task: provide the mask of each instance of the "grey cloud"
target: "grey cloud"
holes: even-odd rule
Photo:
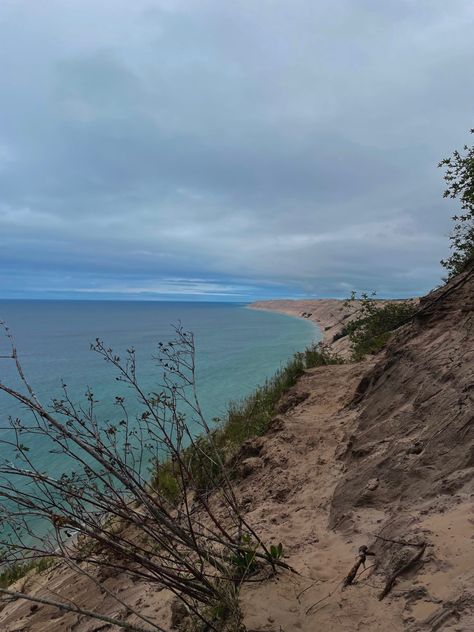
[[[275,292],[337,294],[369,284],[389,295],[425,291],[440,280],[439,259],[447,253],[450,207],[441,200],[442,180],[436,161],[465,142],[472,120],[473,84],[465,79],[474,62],[471,40],[474,10],[469,1],[375,2],[273,2],[161,1],[63,3],[51,0],[25,10],[27,4],[8,2],[0,8],[0,55],[13,61],[0,79],[0,264],[10,272],[0,291],[12,292],[12,279],[31,289],[41,268],[41,288],[57,286],[55,275],[63,279],[65,293],[85,288],[81,278],[107,292],[160,286],[160,280],[190,278],[249,289],[249,294]]]

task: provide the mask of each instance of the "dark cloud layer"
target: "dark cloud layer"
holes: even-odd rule
[[[439,260],[448,249],[450,205],[442,199],[442,173],[435,167],[440,158],[464,144],[473,121],[474,85],[469,76],[474,63],[474,5],[468,0],[383,1],[238,0],[229,4],[216,0],[47,0],[38,4],[25,0],[3,0],[0,6],[0,201],[0,297],[186,297],[243,300],[253,297],[307,294],[345,296],[351,288],[373,288],[392,296],[424,292],[440,281]]]

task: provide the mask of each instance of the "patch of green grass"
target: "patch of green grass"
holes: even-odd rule
[[[41,572],[51,567],[55,562],[54,558],[48,557],[43,557],[38,559],[25,562],[21,562],[13,564],[0,573],[0,587],[6,588],[32,571]]]
[[[306,368],[312,368],[329,365],[341,364],[345,362],[338,354],[334,353],[327,346],[320,344],[313,345],[305,350],[304,354],[304,360]]]
[[[271,378],[247,397],[240,401],[231,403],[228,409],[226,421],[222,428],[222,432],[227,442],[238,446],[249,437],[262,435],[267,430],[269,422],[275,413],[276,406],[282,395],[295,385],[299,377],[303,374],[306,367],[303,354],[297,354]]]
[[[174,503],[179,499],[181,491],[174,465],[170,459],[160,464],[155,465],[151,482],[151,486],[155,489],[159,490],[161,493],[169,502]]]

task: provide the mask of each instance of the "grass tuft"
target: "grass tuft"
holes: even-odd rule
[[[6,588],[32,571],[39,573],[51,567],[55,562],[54,558],[48,557],[43,557],[38,559],[20,563],[13,564],[0,573],[0,588]]]

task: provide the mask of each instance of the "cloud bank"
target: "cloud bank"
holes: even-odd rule
[[[442,273],[438,261],[447,254],[452,205],[442,199],[443,184],[437,161],[465,143],[473,123],[474,83],[469,79],[473,62],[474,5],[468,0],[423,0],[349,1],[275,0],[222,2],[218,0],[80,0],[62,1],[3,0],[0,6],[0,54],[4,62],[0,82],[0,297],[175,298],[234,300],[280,296],[346,296],[350,289],[377,289],[382,296],[421,294],[438,283]]]

